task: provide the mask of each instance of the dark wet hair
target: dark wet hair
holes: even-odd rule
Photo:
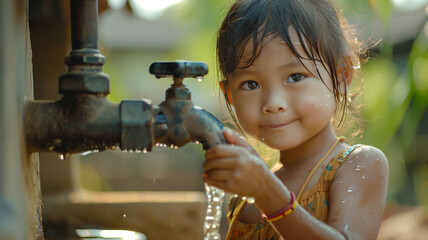
[[[346,87],[343,91],[339,89],[341,80],[346,85],[346,77],[339,78],[339,72],[346,74],[346,68],[359,67],[360,45],[357,41],[351,28],[330,0],[237,0],[230,8],[218,32],[217,41],[217,55],[218,65],[225,90],[228,91],[228,77],[236,68],[248,68],[259,55],[263,48],[263,40],[269,36],[282,38],[285,43],[299,60],[308,59],[314,62],[321,62],[323,67],[329,72],[333,85],[332,91],[335,97],[337,109],[341,114],[339,126],[345,116],[346,109],[350,104]],[[292,44],[288,29],[289,25],[293,27],[296,31],[306,56],[300,55]],[[227,106],[233,118],[237,122],[232,110],[231,104],[227,95],[225,94]],[[253,48],[250,54],[244,51],[247,43],[252,43]],[[321,75],[317,69],[317,76]]]

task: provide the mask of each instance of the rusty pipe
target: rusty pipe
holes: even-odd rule
[[[152,147],[158,143],[180,147],[190,142],[198,142],[202,144],[204,149],[208,149],[218,144],[225,143],[222,132],[223,124],[211,114],[203,109],[194,105],[190,100],[178,100],[170,99],[165,101],[158,106],[153,106],[149,100],[124,100],[119,104],[111,102],[102,95],[84,94],[68,96],[58,101],[29,101],[26,106],[24,118],[26,140],[30,152],[37,152],[54,151],[60,153],[75,153],[93,150],[101,151],[119,146],[122,150],[145,151],[151,151]]]
[[[71,22],[71,30],[72,46],[72,50],[85,49],[98,49],[98,30],[97,26],[98,22],[98,0],[71,0],[70,3],[70,13],[72,21]]]
[[[66,96],[58,101],[29,101],[26,105],[24,119],[24,126],[27,145],[30,152],[34,152],[55,151],[59,153],[72,153],[93,150],[103,150],[120,145],[120,130],[119,126],[120,116],[118,104],[108,101],[104,95],[81,94]]]
[[[182,83],[184,77],[204,76],[207,72],[206,64],[186,62],[179,62],[156,64],[159,68],[154,69],[154,73],[158,77],[173,75],[175,83],[166,92],[166,101],[159,106],[153,106],[149,100],[123,101],[119,104],[110,102],[106,97],[109,93],[109,76],[101,71],[105,60],[98,50],[97,22],[98,16],[98,0],[70,0],[72,33],[72,50],[65,60],[69,70],[59,78],[59,92],[65,96],[60,101],[29,101],[26,105],[24,117],[24,129],[29,152],[52,151],[63,153],[73,153],[94,150],[103,150],[117,146],[124,150],[133,150],[150,151],[153,145],[157,143],[179,146],[191,141],[199,141],[207,149],[224,141],[221,131],[222,127],[221,123],[210,114],[200,108],[194,106],[190,99],[190,92]]]

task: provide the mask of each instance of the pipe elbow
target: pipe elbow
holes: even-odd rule
[[[203,109],[192,104],[192,102],[187,100],[167,100],[159,105],[159,107],[155,114],[155,126],[153,127],[155,136],[155,142],[163,144],[180,147],[190,142],[198,142],[202,144],[204,149],[207,150],[219,144],[227,143],[226,142],[223,135],[223,124],[215,117],[210,113]]]
[[[203,146],[203,150],[207,150],[217,145],[227,143],[224,137],[223,132],[223,124],[213,115],[204,109],[197,106],[193,106],[188,115],[186,119],[184,124],[188,130],[191,140],[200,142]]]

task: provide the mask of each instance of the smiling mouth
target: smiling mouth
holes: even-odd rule
[[[270,129],[275,129],[279,128],[284,127],[292,123],[293,121],[289,122],[283,123],[276,123],[266,124],[262,125],[263,128]]]

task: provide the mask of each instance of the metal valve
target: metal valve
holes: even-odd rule
[[[174,62],[156,62],[152,63],[149,69],[150,74],[154,75],[158,78],[172,77],[174,82],[169,89],[166,90],[166,100],[191,100],[191,95],[189,89],[187,89],[183,83],[183,78],[193,78],[202,79],[202,77],[208,73],[208,68],[207,64],[202,62],[180,61]]]
[[[195,78],[205,76],[208,72],[208,68],[207,64],[202,62],[180,61],[176,61],[174,62],[156,62],[152,63],[149,70],[151,75],[152,74],[159,78],[171,77],[175,79],[178,78]]]

